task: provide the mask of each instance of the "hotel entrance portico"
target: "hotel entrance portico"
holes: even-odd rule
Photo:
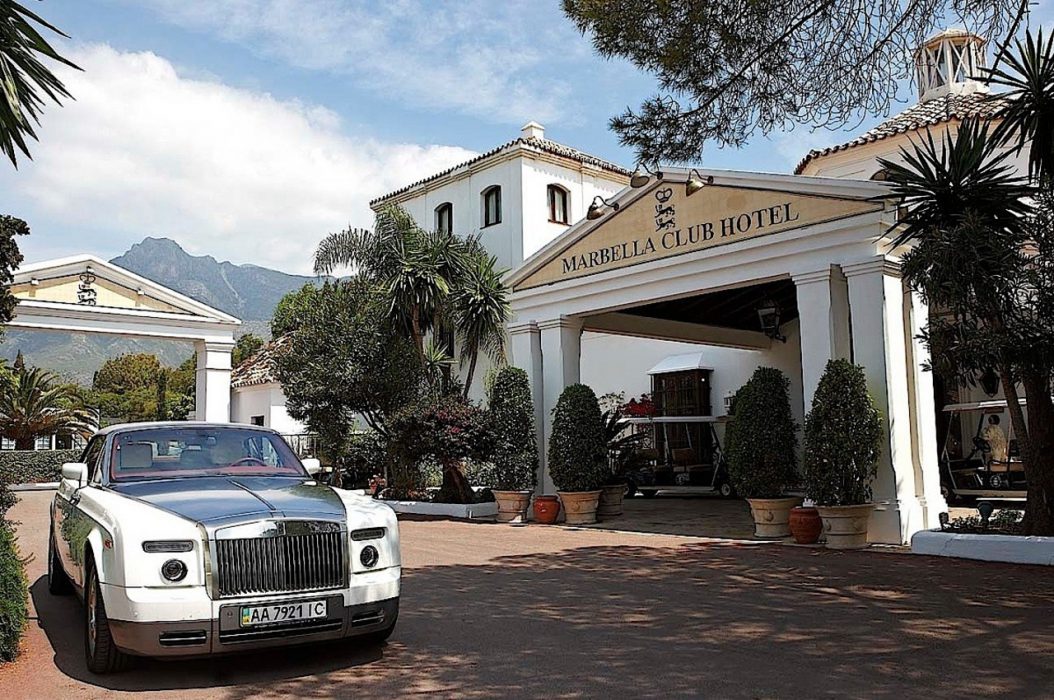
[[[905,543],[917,530],[935,526],[946,505],[940,494],[931,376],[921,370],[929,355],[917,337],[928,310],[902,283],[896,251],[891,251],[886,233],[897,211],[881,183],[751,173],[671,170],[639,188],[625,189],[537,253],[509,276],[514,317],[510,330],[513,363],[529,372],[535,403],[545,492],[554,492],[543,457],[551,426],[550,414],[563,388],[582,379],[583,363],[619,370],[618,357],[604,356],[603,343],[593,343],[595,356],[582,358],[582,333],[669,340],[730,349],[722,354],[742,367],[713,365],[714,384],[734,374],[733,391],[745,378],[744,367],[775,366],[791,378],[792,403],[800,419],[807,411],[828,358],[847,358],[864,367],[871,393],[882,414],[885,442],[873,495],[878,506],[869,533],[874,542]],[[775,327],[763,328],[764,315],[779,317]]]

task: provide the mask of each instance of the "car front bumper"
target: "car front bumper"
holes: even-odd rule
[[[212,600],[203,587],[132,589],[103,585],[103,596],[115,645],[126,653],[142,656],[200,656],[276,646],[361,636],[384,631],[393,626],[398,615],[401,571],[398,566],[379,571],[352,575],[350,587],[344,590]],[[326,600],[327,617],[296,623],[251,627],[240,627],[240,611],[242,607],[301,601]]]

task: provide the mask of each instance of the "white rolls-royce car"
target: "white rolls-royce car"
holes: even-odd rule
[[[398,616],[401,568],[398,526],[394,512],[383,503],[315,482],[318,460],[300,461],[277,432],[252,426],[193,423],[145,423],[108,427],[91,438],[79,462],[66,464],[51,512],[48,585],[54,595],[74,591],[85,601],[85,655],[90,671],[104,673],[121,669],[128,655],[151,656],[204,655],[262,647],[358,636],[380,643],[392,633]]]

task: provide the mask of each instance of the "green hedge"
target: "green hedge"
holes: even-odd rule
[[[28,587],[22,560],[19,556],[12,526],[4,522],[0,522],[0,661],[12,661],[17,656],[22,633],[26,625],[27,617]]]
[[[12,451],[0,451],[0,482],[7,484],[49,482],[59,480],[63,463],[76,461],[82,452],[79,448],[70,450]]]

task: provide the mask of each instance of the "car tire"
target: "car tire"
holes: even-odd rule
[[[735,496],[735,492],[731,484],[727,481],[722,481],[719,485],[717,489],[719,495],[723,498],[731,498]]]
[[[658,491],[657,489],[643,489],[643,487],[640,491],[641,495],[645,498],[653,498],[657,495]]]
[[[72,591],[72,585],[62,566],[54,541],[54,535],[49,535],[47,581],[49,593],[53,595],[69,595]]]
[[[111,632],[96,568],[93,561],[89,555],[86,562],[85,593],[84,598],[85,620],[85,636],[84,640],[86,665],[93,674],[108,674],[123,670],[127,665],[128,657],[116,647]]]

